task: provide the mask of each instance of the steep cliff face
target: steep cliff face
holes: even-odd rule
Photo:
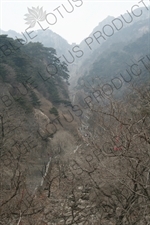
[[[110,45],[122,42],[125,44],[128,42],[132,42],[133,39],[134,41],[142,36],[145,32],[149,31],[149,26],[148,22],[149,18],[149,11],[146,7],[142,7],[140,8],[133,11],[135,12],[130,13],[128,12],[119,16],[115,18],[116,17],[109,16],[98,24],[89,35],[88,37],[83,40],[80,44],[80,48],[85,52],[83,59],[84,60],[89,57],[93,58],[94,54],[96,59],[97,57],[95,50],[101,55],[105,49],[105,51],[109,51]],[[141,15],[138,17],[134,15],[136,15]],[[138,12],[141,11],[141,13]]]
[[[93,76],[94,67],[98,67],[102,59],[107,65],[111,65],[107,58],[114,57],[115,61],[115,53],[120,54],[118,61],[122,60],[125,55],[126,64],[128,59],[135,57],[130,55],[131,53],[126,56],[125,48],[135,42],[139,40],[144,36],[148,36],[149,30],[150,32],[149,25],[149,10],[146,8],[140,8],[136,10],[135,9],[134,13],[129,14],[127,13],[120,16],[116,18],[109,16],[97,25],[90,34],[80,43],[79,48],[83,52],[81,57],[76,57],[74,53],[73,54],[75,58],[75,62],[71,65],[73,69],[71,71],[71,77],[70,79],[71,87],[75,87],[77,83],[79,78],[89,75]],[[99,76],[101,70],[101,77],[103,76],[104,78],[109,76],[109,73],[103,73],[103,67],[100,65],[98,70],[95,72],[95,76]],[[146,51],[143,43],[143,49],[141,49],[141,54]],[[140,17],[133,16],[139,14],[140,10],[142,12]],[[146,47],[148,51],[148,44],[149,42],[147,38]],[[104,66],[105,69],[111,70],[109,66]],[[138,42],[142,45],[142,41],[142,40]],[[114,65],[117,62],[113,62]]]

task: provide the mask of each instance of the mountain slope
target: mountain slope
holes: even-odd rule
[[[71,87],[74,87],[79,77],[89,73],[90,69],[95,62],[96,61],[101,58],[108,53],[112,51],[111,49],[114,49],[113,44],[118,51],[121,45],[127,46],[129,44],[135,41],[141,37],[145,34],[149,32],[149,11],[144,8],[139,8],[139,12],[141,9],[143,12],[142,16],[138,17],[133,17],[133,21],[130,23],[126,24],[122,18],[122,17],[115,18],[110,16],[105,19],[104,21],[100,22],[98,26],[94,28],[94,29],[89,36],[82,41],[79,47],[83,52],[84,53],[82,57],[76,59],[75,63],[71,65],[74,65],[74,69],[70,79],[71,85]],[[124,14],[123,17],[126,18],[128,14]],[[135,14],[136,12],[138,10],[135,10]],[[119,22],[119,21],[119,20],[123,22]],[[107,31],[107,35],[105,34]],[[117,26],[118,30],[116,28]]]
[[[44,31],[40,30],[34,31],[34,36],[37,35],[34,39],[29,39],[28,37],[28,43],[29,41],[34,42],[38,42],[42,43],[45,47],[51,47],[55,49],[56,49],[57,55],[59,56],[63,54],[66,54],[67,50],[71,47],[70,46],[66,40],[59,35],[52,31],[48,29]],[[24,41],[25,39],[23,35],[23,34],[18,33],[12,30],[6,31],[0,30],[1,35],[2,34],[6,34],[10,37],[14,38],[14,39],[18,38],[22,38]]]

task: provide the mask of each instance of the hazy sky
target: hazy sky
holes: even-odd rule
[[[104,1],[100,0],[94,1],[96,0],[83,0],[82,6],[80,0],[63,0],[59,1],[55,0],[55,1],[51,0],[47,1],[17,1],[13,0],[9,1],[5,0],[1,0],[1,17],[0,28],[5,31],[10,30],[14,30],[18,32],[24,32],[29,25],[25,24],[25,14],[29,13],[27,8],[38,7],[43,7],[43,11],[46,11],[46,14],[51,13],[47,16],[47,20],[41,22],[42,28],[50,27],[48,28],[60,35],[67,40],[70,44],[74,42],[78,44],[84,39],[89,36],[92,31],[99,23],[101,21],[107,17],[108,15],[116,17],[122,14],[126,13],[127,9],[129,12],[134,4],[143,7],[143,4],[138,0],[137,1],[133,0],[125,0],[127,1],[120,0],[112,1],[114,0]],[[74,11],[68,14],[63,7],[62,4],[64,5],[66,9],[71,10],[71,5],[70,7],[69,1],[72,3]],[[37,23],[33,30],[41,29]],[[143,0],[146,5],[149,5],[149,0]],[[55,9],[59,7],[61,14]],[[50,25],[47,21],[49,21],[49,23],[55,23],[54,25]]]

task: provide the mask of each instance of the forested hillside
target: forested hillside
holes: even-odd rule
[[[38,42],[42,43],[45,47],[54,47],[52,48],[56,49],[57,56],[60,56],[62,54],[66,54],[67,50],[71,47],[70,46],[66,40],[59,35],[52,31],[52,30],[49,29],[44,31],[40,30],[35,31],[35,38],[31,39],[25,34],[27,33],[19,33],[12,30],[6,31],[0,30],[1,35],[2,34],[5,34],[14,39],[18,38],[22,39],[26,42],[30,42],[28,41],[34,42]]]
[[[38,91],[39,91],[46,97],[54,103],[59,103],[63,101],[68,98],[67,92],[63,81],[65,80],[67,81],[69,77],[67,68],[65,63],[60,63],[59,59],[56,57],[56,53],[55,49],[51,48],[46,48],[40,43],[30,43],[26,45],[23,45],[23,42],[16,40],[16,41],[11,38],[6,37],[6,35],[1,35],[1,50],[0,54],[1,58],[1,75],[2,81],[11,85],[14,85],[14,83],[23,83],[26,88],[28,85],[29,92],[35,95],[33,90],[35,86]],[[14,70],[15,76],[9,74],[9,69]],[[61,94],[62,90],[64,91],[65,95]],[[37,103],[33,101],[33,105]],[[7,77],[11,77],[10,79]]]
[[[0,224],[16,224],[18,216],[20,210],[26,214],[24,223],[30,224],[26,216],[30,214],[35,215],[41,211],[40,205],[33,209],[30,205],[36,192],[37,193],[39,188],[43,188],[43,177],[46,172],[46,168],[51,158],[55,159],[58,154],[62,155],[70,155],[75,147],[75,143],[78,139],[76,128],[78,124],[74,120],[70,126],[70,115],[66,106],[70,101],[68,93],[68,81],[69,75],[67,67],[65,63],[61,63],[57,57],[55,49],[45,47],[40,43],[29,43],[24,45],[23,40],[15,40],[4,35],[0,35],[0,124],[0,166],[1,176],[0,197],[1,201],[0,212]]]
[[[133,24],[125,25],[123,29],[116,33],[100,45],[94,41],[89,54],[85,40],[77,47],[84,52],[83,58],[79,57],[68,66],[64,56],[64,62],[56,53],[68,55],[68,43],[50,30],[46,33],[37,30],[39,41],[26,43],[23,39],[14,39],[4,34],[0,36],[0,169],[1,173],[0,192],[0,225],[150,225],[150,75],[150,35],[148,14],[143,12],[143,17],[134,19]],[[107,23],[111,23],[114,18],[109,16],[94,29],[91,36]],[[49,35],[53,36],[49,42]],[[12,35],[17,34],[11,30]],[[75,59],[75,54],[71,56]]]

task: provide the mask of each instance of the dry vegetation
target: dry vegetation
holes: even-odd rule
[[[25,124],[20,122],[21,130],[11,132],[12,136],[5,130],[14,125],[12,122],[9,126],[4,126],[4,119],[7,112],[1,112],[0,120],[1,130],[1,140],[0,144],[1,154],[0,162],[1,176],[1,193],[0,224],[5,225],[86,225],[146,225],[150,224],[150,118],[150,91],[149,86],[142,88],[132,86],[131,92],[121,101],[116,101],[111,98],[105,98],[105,104],[99,104],[96,110],[91,108],[93,126],[90,131],[90,135],[86,142],[82,141],[81,146],[75,153],[73,151],[76,146],[75,138],[70,134],[61,130],[55,134],[53,139],[43,140],[34,133],[37,124],[35,118],[22,115],[26,121]],[[35,140],[27,146],[22,144],[22,141],[14,142],[21,132],[24,128],[24,139],[30,133]],[[19,117],[16,116],[15,124],[19,124]],[[45,162],[45,166],[41,169],[42,162]],[[43,176],[42,180],[40,180],[39,172]],[[35,182],[37,182],[37,187],[33,189]],[[39,163],[36,162],[39,157]]]

